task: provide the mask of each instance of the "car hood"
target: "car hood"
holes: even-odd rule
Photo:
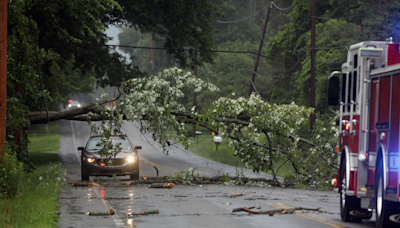
[[[102,156],[98,153],[100,152],[94,151],[85,151],[87,150],[83,151],[82,155],[85,156],[99,158],[107,158],[105,157],[100,157]],[[138,154],[134,151],[122,151],[118,153],[115,157],[116,158],[124,158],[130,155],[134,155]]]

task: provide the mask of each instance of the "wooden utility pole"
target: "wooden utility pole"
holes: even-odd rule
[[[142,54],[142,50],[140,47],[139,52],[139,71],[143,70],[142,69],[141,62],[142,64],[142,60],[141,57],[142,59],[141,52]],[[140,41],[139,46],[141,47],[142,45],[142,41]]]
[[[197,65],[197,51],[194,51],[195,57],[194,74],[197,77],[198,76],[197,71],[198,66]],[[195,112],[197,108],[197,106],[196,108],[197,104],[197,94],[194,90],[193,92],[193,105],[195,108]],[[194,124],[193,122],[193,136],[195,136],[196,126],[195,122]]]
[[[6,91],[7,87],[7,0],[0,0],[0,162],[2,163],[5,151],[4,148],[4,143],[6,139],[6,99],[7,95]]]
[[[272,4],[271,3],[267,13],[265,23],[263,29],[262,36],[262,40],[261,38],[258,51],[258,55],[257,55],[255,64],[251,80],[253,83],[254,84],[256,74],[259,60],[259,58],[263,44],[266,30],[269,17],[272,6]],[[253,86],[251,82],[250,85],[248,94],[249,98],[253,90]]]
[[[154,56],[153,41],[153,32],[151,35],[151,63],[152,75],[154,75]]]
[[[310,96],[310,107],[315,109],[315,102],[316,90],[315,86],[316,72],[316,64],[315,59],[316,55],[315,42],[315,26],[316,6],[316,1],[312,0],[312,13],[311,34],[311,79],[310,85],[311,83]],[[313,126],[316,118],[315,113],[312,113],[310,117],[310,133],[313,129]]]

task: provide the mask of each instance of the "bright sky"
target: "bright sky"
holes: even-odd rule
[[[119,28],[118,28],[114,26],[109,26],[108,30],[107,28],[106,31],[106,35],[113,38],[114,39],[108,42],[106,43],[108,44],[113,44],[117,45],[119,44],[118,35],[120,32]],[[131,57],[128,54],[124,53],[117,48],[117,51],[121,54],[128,58]]]

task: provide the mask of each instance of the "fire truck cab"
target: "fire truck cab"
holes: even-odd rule
[[[342,220],[348,222],[359,222],[363,219],[370,219],[375,209],[376,227],[400,226],[400,165],[400,48],[399,43],[392,43],[390,39],[386,41],[365,41],[349,46],[347,60],[342,66],[342,70],[333,72],[328,80],[328,103],[339,108],[339,126],[337,174],[332,182],[333,188],[340,193],[340,208]]]

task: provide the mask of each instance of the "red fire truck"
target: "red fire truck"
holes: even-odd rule
[[[363,219],[370,219],[375,209],[376,227],[400,226],[400,136],[400,43],[393,43],[391,38],[386,41],[365,41],[349,46],[347,60],[342,66],[342,70],[333,72],[328,81],[328,104],[339,106],[339,135],[337,151],[338,155],[338,170],[332,182],[334,189],[339,192],[341,217],[343,221],[354,222],[359,222]]]

